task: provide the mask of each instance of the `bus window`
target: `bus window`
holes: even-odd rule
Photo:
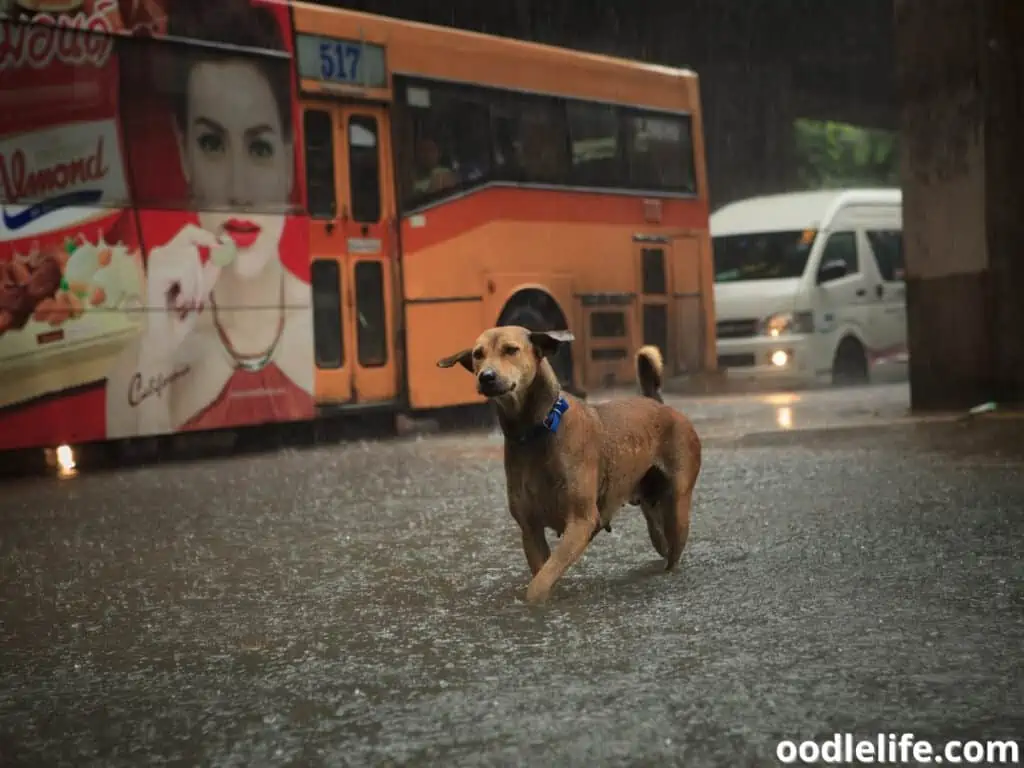
[[[382,366],[387,363],[387,348],[383,264],[379,261],[361,261],[356,263],[354,272],[357,318],[357,347],[359,363],[364,367]]]
[[[624,115],[625,147],[629,170],[630,187],[643,189],[693,193],[695,189],[694,160],[689,117],[685,116],[633,113]]]
[[[565,184],[569,182],[568,144],[564,105],[556,99],[546,97],[496,93],[492,106],[492,125],[495,159],[495,177],[502,180],[551,184]]]
[[[667,291],[667,281],[664,248],[644,248],[641,253],[642,259],[642,280],[643,284],[642,293],[649,294],[665,295]]]
[[[585,186],[612,188],[627,186],[620,162],[618,110],[610,105],[585,102],[570,101],[567,108],[568,124],[572,145],[572,161],[573,183]]]
[[[381,212],[381,199],[378,136],[378,124],[375,117],[360,115],[349,118],[349,158],[350,196],[353,220],[360,223],[375,223],[379,221]]]
[[[319,369],[338,369],[344,365],[344,347],[341,323],[342,312],[341,289],[341,270],[337,261],[315,259],[311,265],[311,282],[313,303],[314,339],[315,362]]]
[[[333,139],[333,126],[331,113],[323,110],[307,110],[304,115],[305,161],[307,192],[307,206],[310,217],[322,219],[334,219],[336,215],[336,202]]]
[[[406,125],[399,127],[398,135],[412,145],[400,153],[407,159],[403,177],[403,207],[411,208],[487,182],[492,178],[492,157],[489,108],[478,89],[432,83],[427,85],[408,84],[398,120]]]

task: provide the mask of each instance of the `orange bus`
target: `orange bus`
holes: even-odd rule
[[[698,81],[690,72],[296,2],[237,0],[197,3],[174,0],[7,0],[0,25],[0,451],[313,419],[321,412],[376,406],[400,412],[480,403],[471,379],[438,369],[435,361],[470,342],[482,328],[500,323],[574,330],[577,341],[553,361],[565,387],[575,391],[633,381],[631,354],[643,342],[660,346],[670,374],[711,370],[715,361],[709,218]]]

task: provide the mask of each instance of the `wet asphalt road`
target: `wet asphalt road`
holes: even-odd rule
[[[488,435],[439,436],[339,446],[78,477],[68,481],[25,481],[0,488],[0,636],[4,681],[0,696],[0,766],[262,765],[776,765],[776,741],[895,731],[932,739],[1024,737],[1024,568],[1024,455],[1017,422],[889,427],[810,435],[783,432],[736,441],[738,415],[778,422],[778,408],[795,408],[789,419],[813,420],[814,406],[721,399],[691,406],[708,437],[690,544],[677,574],[663,574],[638,512],[626,509],[611,534],[601,534],[544,607],[528,608],[521,601],[528,574],[515,526],[506,509],[499,443]],[[863,410],[894,415],[899,403],[872,395]]]

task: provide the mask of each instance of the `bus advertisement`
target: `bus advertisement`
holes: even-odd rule
[[[480,403],[471,383],[444,376],[435,361],[489,324],[572,328],[578,340],[553,362],[568,390],[631,382],[631,354],[642,342],[660,345],[672,374],[713,369],[715,356],[708,212],[697,78],[688,72],[307,4],[268,0],[219,0],[215,4],[162,0],[0,0],[0,451],[315,419],[320,412],[373,405],[399,412]]]

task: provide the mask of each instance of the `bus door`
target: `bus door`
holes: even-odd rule
[[[702,252],[699,238],[693,235],[684,235],[672,239],[670,255],[671,294],[670,326],[675,336],[674,345],[676,366],[675,375],[691,374],[704,370],[704,362],[707,330],[705,319],[705,303],[703,299],[701,264]]]
[[[670,241],[665,237],[649,235],[635,235],[634,240],[639,288],[637,305],[639,313],[637,325],[642,333],[638,344],[658,346],[666,363],[666,374],[672,375],[674,351],[670,346],[669,312],[671,300],[671,285],[669,261]]]
[[[640,344],[656,344],[664,356],[666,377],[698,372],[703,366],[703,340],[705,331],[703,322],[700,275],[700,250],[697,238],[690,236],[672,238],[656,235],[637,235],[635,239],[640,289],[638,296],[640,337]]]
[[[303,125],[310,239],[316,373],[315,390],[319,404],[382,402],[398,397],[398,371],[394,342],[393,268],[396,243],[393,226],[395,206],[391,176],[388,115],[385,108],[312,102],[304,106]]]

